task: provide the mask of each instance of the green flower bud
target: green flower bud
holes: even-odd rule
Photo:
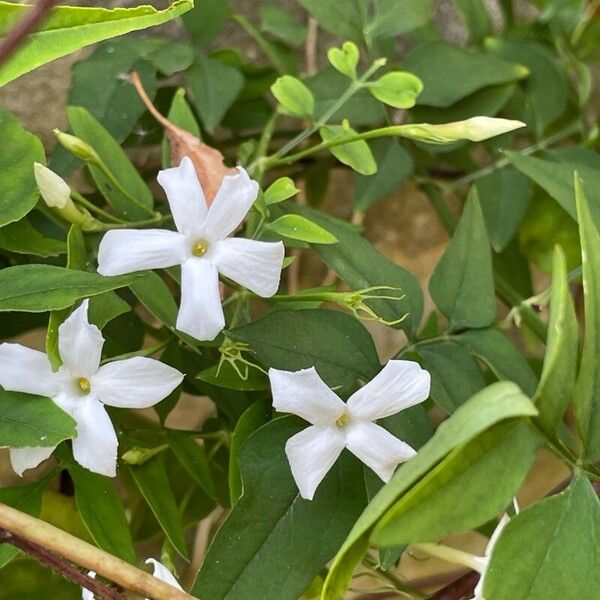
[[[95,150],[88,144],[79,138],[70,134],[68,134],[57,129],[53,130],[60,144],[76,156],[86,161],[96,163],[100,161],[99,157]]]

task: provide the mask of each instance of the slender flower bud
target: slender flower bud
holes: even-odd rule
[[[88,144],[79,138],[70,134],[68,134],[57,129],[54,129],[53,131],[60,144],[76,156],[86,161],[96,163],[100,161],[99,157],[95,150]]]
[[[425,123],[402,126],[402,136],[425,142],[441,144],[450,143],[461,140],[468,140],[476,142],[488,139],[526,126],[523,122],[515,120],[478,116],[466,120],[442,124],[431,124]]]
[[[61,177],[45,166],[35,161],[34,166],[34,173],[37,185],[41,195],[45,202],[49,207],[62,209],[66,207],[69,202],[72,202],[70,198],[71,190],[69,186]]]

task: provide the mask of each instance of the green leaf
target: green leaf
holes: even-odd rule
[[[230,6],[230,0],[203,0],[195,4],[194,8],[185,14],[182,19],[186,27],[191,34],[195,44],[199,47],[204,46],[214,39],[221,31],[229,16]]]
[[[475,528],[493,518],[504,509],[514,496],[529,470],[533,461],[535,451],[541,444],[541,438],[523,421],[510,420],[496,425],[485,431],[461,448],[457,448],[389,509],[377,524],[371,536],[372,542],[379,547],[419,542],[436,541],[449,534]]]
[[[168,115],[168,119],[174,124],[186,130],[197,138],[201,138],[200,129],[193,112],[185,97],[186,93],[184,88],[178,88],[174,95]],[[165,133],[162,144],[162,165],[164,169],[171,167],[172,165],[170,144]]]
[[[338,243],[334,245],[312,247],[313,249],[328,266],[332,269],[353,289],[363,289],[380,285],[391,286],[398,289],[405,296],[398,300],[377,300],[369,301],[369,306],[380,316],[390,322],[407,315],[403,321],[394,327],[414,332],[420,324],[423,308],[423,296],[419,284],[410,273],[384,256],[375,249],[370,242],[349,228],[347,224],[316,210],[296,205],[287,209],[307,217],[327,229],[338,239]]]
[[[577,369],[579,342],[579,331],[576,314],[567,279],[566,261],[564,253],[558,245],[554,252],[554,260],[550,304],[550,312],[546,350],[541,378],[534,399],[540,413],[539,420],[548,431],[553,432],[560,421],[571,399],[574,388]]]
[[[436,42],[418,46],[406,56],[402,63],[403,69],[414,74],[422,81],[424,88],[419,97],[419,103],[430,106],[447,107],[477,91],[488,86],[516,81],[528,75],[528,69],[519,64],[505,61],[494,56],[476,51],[468,51],[440,42]]]
[[[314,366],[323,380],[331,387],[354,385],[357,379],[370,380],[380,369],[378,358],[371,338],[364,326],[348,314],[335,311],[319,309],[298,310],[300,311],[284,310],[275,311],[256,321],[232,330],[228,334],[232,339],[250,344],[258,359],[266,366],[292,371]]]
[[[341,457],[320,486],[312,502],[301,499],[291,473],[284,449],[286,441],[303,427],[301,420],[291,417],[283,417],[263,426],[245,442],[240,457],[244,492],[213,540],[192,591],[198,597],[214,600],[234,599],[243,600],[296,600],[337,550],[366,502],[360,464],[346,453]]]
[[[335,69],[344,75],[352,79],[356,79],[356,69],[359,59],[359,51],[357,46],[352,42],[348,41],[343,43],[341,48],[334,47],[329,49],[327,53],[328,60]]]
[[[600,536],[600,505],[594,489],[583,476],[578,475],[566,491],[541,501],[525,509],[508,523],[497,542],[486,574],[483,594],[495,600],[546,600],[550,598],[588,598],[592,589],[597,589],[600,584],[600,561],[597,549],[597,541]]]
[[[414,163],[411,156],[397,140],[392,138],[372,140],[370,146],[377,164],[377,172],[368,176],[356,175],[353,202],[354,211],[364,213],[375,203],[391,194],[413,173]]]
[[[145,273],[136,273],[113,277],[104,277],[95,273],[74,270],[51,265],[39,264],[29,264],[10,267],[0,270],[0,311],[42,312],[70,307],[78,300],[129,285],[138,278],[142,277]]]
[[[155,38],[153,41],[157,41],[161,42],[158,48],[146,54],[145,58],[153,64],[156,69],[166,76],[171,76],[178,72],[186,70],[192,65],[195,55],[194,47],[188,42],[175,42],[172,40],[160,40]]]
[[[328,148],[331,153],[341,162],[349,166],[355,171],[363,175],[371,175],[377,172],[377,165],[367,142],[363,140],[357,140],[350,142],[336,145]],[[346,124],[344,125],[332,125],[319,128],[320,135],[323,141],[327,143],[334,142],[357,136],[357,132]]]
[[[187,71],[186,77],[192,93],[192,100],[206,129],[212,132],[221,122],[227,111],[237,98],[244,86],[244,78],[239,70],[218,60],[209,58],[200,58],[192,68]]]
[[[19,254],[26,254],[44,258],[56,256],[66,253],[67,249],[66,245],[64,241],[45,237],[32,227],[28,219],[25,218],[0,228],[0,249]]]
[[[378,79],[367,84],[369,92],[378,100],[393,107],[406,109],[414,106],[417,98],[423,89],[423,85],[419,78],[409,72],[395,71],[385,74]]]
[[[31,447],[50,447],[55,446],[64,440],[76,437],[75,420],[57,406],[49,398],[16,392],[6,391],[0,388],[0,447],[18,448]]]
[[[284,42],[296,46],[300,46],[305,40],[307,33],[307,26],[298,22],[290,13],[275,5],[260,5],[261,27],[262,31],[267,32]]]
[[[516,383],[529,397],[533,396],[537,386],[537,379],[526,359],[517,349],[508,338],[496,329],[490,329],[472,330],[453,337],[456,342],[463,345],[475,356],[487,364],[498,379],[512,381]]]
[[[276,80],[270,88],[273,95],[281,105],[286,113],[291,115],[310,119],[314,111],[315,101],[312,93],[306,85],[298,79],[289,75],[284,75]]]
[[[492,248],[497,252],[501,252],[514,236],[529,206],[531,194],[531,186],[529,180],[517,170],[500,169],[478,179],[476,183],[476,187],[480,201],[487,231]]]
[[[188,552],[183,532],[181,518],[162,457],[160,454],[140,465],[129,467],[136,484],[166,536],[173,547],[185,560],[189,559]]]
[[[215,365],[207,369],[202,370],[196,377],[200,380],[218,387],[243,391],[256,391],[267,390],[270,386],[268,378],[264,373],[256,368],[248,367],[248,373],[241,372],[246,377],[241,377],[237,370],[226,361],[221,365]]]
[[[469,398],[485,386],[485,380],[481,371],[474,359],[462,346],[452,342],[440,342],[440,343],[424,345],[417,350],[424,361],[424,367],[431,373],[431,398],[448,413],[452,413]]]
[[[471,42],[478,42],[482,40],[493,32],[492,23],[489,13],[483,0],[453,0],[455,7],[461,14],[469,31],[469,38]]]
[[[83,521],[94,541],[100,548],[132,564],[138,564],[129,527],[123,506],[116,492],[111,479],[85,469],[71,461],[68,467],[69,473],[73,480],[77,507]]]
[[[335,236],[325,229],[302,216],[294,214],[286,214],[265,225],[265,229],[272,231],[282,236],[289,238],[307,242],[313,244],[334,244],[338,241]]]
[[[67,580],[63,576],[32,560],[16,560],[11,566],[2,573],[2,588],[0,595],[1,600],[30,600],[42,597],[51,598],[60,598],[60,600],[81,600],[81,587]]]
[[[83,107],[69,106],[67,110],[69,122],[75,134],[93,147],[109,170],[128,194],[129,198],[115,188],[103,172],[95,165],[88,165],[95,182],[99,190],[120,217],[130,220],[141,220],[153,215],[153,197],[147,186],[119,144],[105,128]]]
[[[119,297],[116,293],[111,291],[98,295],[91,298],[89,304],[88,316],[89,322],[95,325],[100,329],[104,328],[106,324],[121,315],[131,311],[131,307],[126,301]]]
[[[326,580],[322,596],[322,600],[338,600],[342,599],[355,567],[367,550],[372,529],[392,505],[451,451],[463,445],[496,423],[518,416],[534,416],[536,412],[535,408],[524,394],[511,382],[499,382],[491,385],[476,394],[439,426],[435,434],[419,452],[416,456],[401,467],[370,503],[357,521],[333,562]]]
[[[365,28],[365,36],[367,39],[374,38],[387,38],[397,36],[408,32],[423,26],[428,23],[433,11],[434,4],[434,0],[420,0],[416,3],[412,0],[395,0],[392,2],[381,2],[375,5],[375,12],[373,17]]]
[[[433,300],[441,311],[448,318],[450,330],[485,327],[492,324],[496,315],[496,304],[490,247],[476,189],[472,188],[465,205],[461,219],[447,248],[436,266],[429,283],[429,290]]]
[[[365,0],[338,0],[335,2],[324,2],[321,0],[299,0],[299,2],[315,19],[322,28],[336,36],[345,39],[350,39],[356,42],[362,42],[363,38],[363,25],[362,10],[366,5]]]
[[[299,192],[298,188],[296,188],[292,179],[288,177],[280,177],[271,184],[264,193],[263,197],[265,205],[267,206],[281,202],[293,196]]]
[[[0,155],[0,227],[19,220],[33,209],[39,197],[38,188],[34,177],[33,162],[39,162],[45,164],[45,157],[43,147],[39,139],[22,128],[18,120],[10,113],[6,111],[0,111],[0,138],[2,142],[3,151]]]
[[[585,327],[580,368],[577,379],[574,397],[576,422],[585,447],[585,458],[591,462],[600,458],[600,404],[598,400],[598,390],[600,386],[600,364],[598,360],[600,349],[600,234],[592,219],[581,180],[575,174],[575,198],[577,206],[579,229],[582,252],[582,271],[584,298]]]
[[[49,16],[28,38],[27,44],[23,45],[0,69],[0,86],[48,62],[94,43],[133,31],[155,26],[170,20],[191,9],[194,4],[189,0],[176,0],[167,8],[161,11],[149,6],[109,9],[65,6],[53,8]],[[25,14],[29,6],[10,2],[0,1],[0,34],[4,35],[10,26]]]

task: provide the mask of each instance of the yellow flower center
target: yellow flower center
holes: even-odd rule
[[[192,254],[197,257],[203,256],[208,250],[209,246],[207,241],[203,239],[198,239],[194,244],[192,248]]]
[[[336,421],[335,423],[338,428],[342,428],[346,426],[350,421],[350,417],[347,413],[343,413]]]
[[[81,390],[82,392],[87,393],[90,391],[91,386],[89,380],[86,378],[82,377],[77,379],[77,384]]]

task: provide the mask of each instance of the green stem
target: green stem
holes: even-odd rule
[[[173,218],[172,215],[164,215],[145,220],[132,222],[112,223],[109,224],[103,223],[94,231],[106,231],[114,229],[134,229],[165,224],[171,222]]]
[[[151,356],[162,349],[166,347],[171,341],[173,337],[169,337],[151,346],[145,347],[140,350],[115,356],[102,361],[102,364],[130,358],[135,357],[146,357]]]
[[[94,204],[88,200],[78,192],[72,188],[71,193],[71,197],[79,204],[83,206],[91,212],[93,212],[102,217],[114,223],[127,223],[126,221],[115,216],[109,213],[98,207]]]
[[[255,152],[253,157],[253,161],[249,167],[249,174],[260,182],[265,169],[262,166],[261,160],[266,154],[278,120],[280,115],[276,110],[272,115],[264,128]]]

